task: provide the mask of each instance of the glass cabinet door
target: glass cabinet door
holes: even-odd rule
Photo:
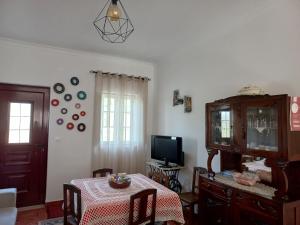
[[[233,129],[232,123],[233,119],[232,112],[229,106],[225,108],[223,106],[222,108],[218,108],[211,111],[211,136],[210,134],[212,144],[221,145],[229,145],[232,143],[233,137]]]
[[[247,123],[246,135],[247,149],[255,150],[274,151],[278,151],[278,107],[267,107],[247,107],[246,115]]]

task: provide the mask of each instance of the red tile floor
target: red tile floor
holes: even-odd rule
[[[46,206],[42,208],[18,212],[17,220],[17,224],[15,225],[37,225],[39,221],[44,220],[49,218],[53,218],[62,217],[63,215],[62,205],[62,201],[56,201],[58,202],[54,202],[47,204],[46,205]]]
[[[39,209],[35,209],[24,211],[18,212],[17,221],[16,225],[37,225],[39,221],[46,219],[47,219],[47,213],[45,208],[41,208]]]
[[[53,204],[48,204],[46,207],[24,211],[19,212],[17,218],[17,224],[15,225],[37,225],[39,221],[44,220],[48,218],[52,218],[61,217],[63,216],[63,212],[61,208],[61,202],[56,202]],[[185,218],[186,222],[186,225],[192,225],[197,224],[197,218],[191,219],[191,215],[189,213],[185,212],[184,213]]]

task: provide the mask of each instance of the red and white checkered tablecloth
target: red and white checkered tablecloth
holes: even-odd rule
[[[184,220],[181,203],[178,194],[161,185],[141,174],[132,174],[128,177],[131,177],[131,184],[128,188],[122,189],[114,189],[109,186],[107,178],[93,178],[73,180],[70,182],[81,189],[82,201],[82,217],[80,225],[128,225],[129,210],[130,196],[144,189],[153,188],[157,189],[156,217],[155,221],[175,221],[184,225]],[[150,207],[148,207],[149,211]]]

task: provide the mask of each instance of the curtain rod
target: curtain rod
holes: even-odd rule
[[[151,81],[151,79],[147,77],[137,76],[132,75],[120,74],[116,73],[104,72],[92,70],[90,71],[89,72],[93,74],[97,74],[99,72],[103,73],[101,74],[109,75],[122,76],[126,76],[130,78],[139,79],[150,81]]]

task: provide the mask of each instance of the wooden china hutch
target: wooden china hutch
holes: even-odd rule
[[[241,225],[300,225],[300,132],[290,130],[290,104],[291,98],[287,95],[260,95],[258,96],[236,96],[219,100],[206,104],[206,145],[209,156],[207,164],[208,174],[199,175],[199,213],[204,224]],[[245,165],[250,162],[268,169],[267,177],[253,186],[247,186],[236,183],[231,175],[232,171],[242,172],[249,169]],[[213,159],[216,154],[220,154],[220,173],[213,172],[211,164]]]

